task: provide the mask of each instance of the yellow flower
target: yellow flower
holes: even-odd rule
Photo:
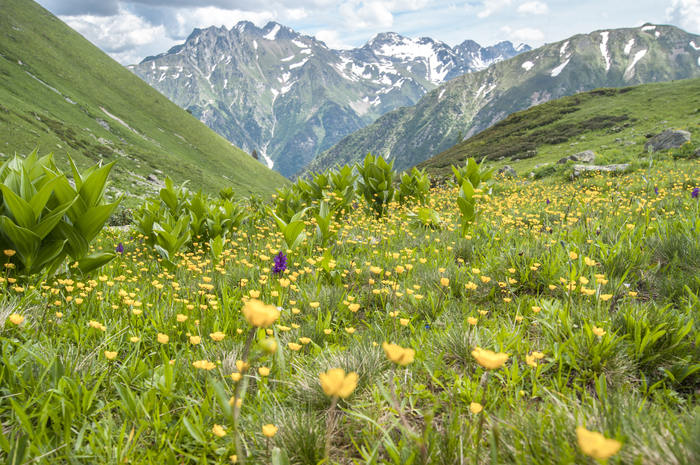
[[[185,322],[188,318],[188,316],[181,314],[177,314],[176,318],[178,322]]]
[[[440,282],[443,287],[445,287],[449,286],[449,282],[450,282],[448,278],[444,278],[444,277],[440,279]]]
[[[106,358],[109,360],[113,360],[117,356],[117,352],[116,351],[110,352],[112,351],[105,351],[104,353]]]
[[[500,368],[508,360],[509,356],[504,353],[496,353],[492,351],[482,349],[478,347],[471,352],[472,355],[480,365],[488,370],[494,370]]]
[[[414,360],[415,352],[413,349],[407,348],[402,348],[401,346],[394,344],[390,344],[385,341],[382,345],[388,359],[400,365],[405,366],[409,364]]]
[[[270,438],[274,437],[278,429],[278,428],[273,425],[274,424],[267,424],[262,427],[262,431],[264,436]]]
[[[337,396],[343,398],[347,398],[355,389],[357,385],[358,377],[357,373],[353,372],[346,374],[342,368],[338,368],[336,369],[332,369],[325,373],[321,373],[319,376],[324,393],[329,396]]]
[[[302,337],[298,340],[303,344],[307,344],[311,342],[311,339],[307,337]]]
[[[569,251],[569,256],[571,260],[576,260],[578,258],[578,254],[575,252],[571,251],[570,253]]]
[[[406,269],[402,266],[400,265],[396,267],[395,270],[397,274],[402,274],[405,270]]]
[[[222,332],[218,331],[217,332],[211,333],[210,334],[211,339],[215,341],[220,341],[224,339],[226,335]]]
[[[332,332],[332,330],[330,329],[324,329],[324,333],[327,335],[330,335]]]
[[[13,257],[11,256],[15,255],[16,251],[12,250],[4,250],[4,254],[9,257]]]
[[[410,320],[410,319],[401,318],[400,320],[400,324],[403,326],[407,326],[409,324]]]
[[[130,341],[133,343],[135,343],[139,341],[140,339],[139,337],[135,336],[131,337],[130,336]]]
[[[302,345],[291,342],[289,342],[288,345],[289,349],[295,351],[297,351],[301,349]]]
[[[480,276],[480,278],[483,283],[487,283],[491,281],[491,278],[489,277],[484,276]]]
[[[467,322],[471,325],[476,325],[478,323],[478,319],[474,317],[468,317]]]
[[[213,369],[217,366],[214,362],[210,362],[206,360],[199,360],[201,361],[196,361],[192,364],[195,368],[204,369],[208,371]]]
[[[360,305],[356,303],[353,303],[348,305],[349,310],[353,312],[357,312],[359,310],[360,306]]]
[[[8,319],[10,322],[16,325],[17,325],[21,324],[24,320],[24,316],[23,316],[16,314],[11,314]]]
[[[232,463],[237,463],[237,460],[238,458],[236,454],[234,454],[229,457]]]
[[[477,274],[481,273],[481,270],[477,268],[472,268],[472,270],[471,270],[473,274]]]
[[[235,382],[239,381],[242,377],[242,374],[240,373],[233,373],[230,375],[233,381]]]
[[[535,313],[539,313],[541,311],[541,307],[537,306],[533,306],[532,309],[533,312]]]
[[[196,345],[200,344],[201,342],[201,337],[199,336],[190,336],[189,340],[191,344]]]
[[[479,403],[475,402],[471,402],[470,405],[470,410],[473,414],[477,414],[481,412],[483,410],[483,406]]]
[[[608,439],[600,433],[596,432],[592,432],[582,427],[578,427],[576,430],[579,447],[584,454],[594,458],[604,460],[616,454],[621,449],[621,443],[613,439]]]
[[[167,344],[169,341],[169,336],[166,335],[161,333],[158,333],[157,338],[158,342],[162,344]]]
[[[320,305],[320,303],[318,302],[310,302],[309,305],[311,308],[318,308]]]
[[[352,334],[354,333],[356,329],[353,327],[346,327],[345,329],[347,333]]]
[[[598,327],[594,326],[592,330],[593,333],[597,336],[601,337],[605,335],[606,333],[603,328]]]
[[[236,367],[239,373],[245,373],[249,367],[249,364],[240,360],[239,359],[236,363]]]
[[[261,376],[265,377],[269,375],[270,373],[270,369],[267,367],[259,367],[258,372],[260,375]]]
[[[222,437],[226,435],[227,434],[223,427],[221,425],[215,424],[214,425],[212,429],[212,433],[219,437]]]
[[[256,326],[262,328],[266,328],[275,322],[279,316],[279,312],[275,306],[271,305],[267,305],[260,301],[253,299],[246,303],[242,310],[242,312],[247,322],[253,326]]]
[[[528,365],[535,368],[537,367],[537,362],[535,361],[536,359],[534,355],[527,355],[526,357],[526,361],[527,365]]]
[[[613,296],[612,294],[602,294],[601,296],[600,294],[600,299],[604,301],[606,301],[610,300]]]

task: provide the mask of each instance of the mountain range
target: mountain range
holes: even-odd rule
[[[247,153],[256,150],[270,167],[286,176],[294,175],[320,154],[348,135],[366,126],[388,111],[415,104],[430,91],[455,77],[484,70],[494,64],[531,50],[525,43],[515,47],[509,41],[485,48],[468,39],[454,48],[430,38],[410,39],[394,33],[379,33],[361,47],[349,50],[333,50],[314,37],[303,35],[273,21],[260,29],[250,22],[241,22],[231,29],[214,27],[194,30],[185,42],[160,55],[147,58],[137,65],[128,66],[129,70]]]
[[[425,95],[416,105],[403,107],[387,113],[368,126],[348,136],[312,161],[299,175],[312,171],[321,171],[336,164],[352,163],[363,158],[368,152],[395,160],[395,169],[407,169],[440,153],[502,120],[513,113],[550,100],[598,88],[618,87],[700,77],[700,37],[672,26],[646,24],[640,27],[597,31],[587,34],[580,34],[559,42],[549,44],[495,64],[479,72],[466,74],[453,79]]]
[[[113,183],[109,188],[109,196],[127,195],[126,205],[134,205],[158,188],[166,175],[180,183],[189,179],[192,187],[215,193],[222,187],[233,187],[240,195],[269,193],[286,181],[282,176],[257,162],[135,76],[56,17],[33,1],[19,0],[0,0],[0,163],[16,153],[27,155],[38,146],[40,155],[55,151],[56,162],[64,172],[71,173],[68,154],[82,170],[99,162],[118,161],[114,169]]]

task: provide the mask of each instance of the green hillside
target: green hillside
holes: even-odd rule
[[[700,78],[679,81],[641,85],[619,89],[599,89],[551,101],[511,115],[504,120],[418,165],[433,174],[450,174],[452,164],[459,165],[468,157],[485,158],[499,167],[510,165],[519,173],[530,173],[537,164],[552,163],[563,157],[586,150],[592,150],[600,161],[612,163],[636,158],[641,154],[647,137],[669,129],[684,129],[691,132],[695,145],[700,139]]]
[[[103,159],[109,161],[117,160],[113,188],[136,202],[138,197],[152,192],[155,184],[144,179],[154,172],[161,181],[167,174],[179,183],[189,178],[191,187],[213,192],[224,186],[232,186],[241,195],[269,192],[286,180],[231,144],[127,70],[35,2],[26,0],[0,0],[0,146],[1,160],[16,153],[27,154],[39,145],[41,154],[53,151],[61,168],[68,168],[68,154],[81,166],[87,166]]]

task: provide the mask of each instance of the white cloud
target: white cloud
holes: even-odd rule
[[[512,3],[512,0],[484,0],[483,5],[485,9],[477,14],[478,18],[482,19],[487,17],[501,10]]]
[[[512,30],[509,26],[505,26],[499,29],[499,34],[504,37],[512,41],[517,41],[529,43],[541,42],[545,36],[543,32],[538,29],[528,28],[523,28]]]
[[[670,5],[666,10],[666,16],[669,21],[679,24],[688,31],[694,33],[700,33],[700,0],[672,0]]]
[[[415,11],[425,6],[428,0],[373,0],[369,1],[349,0],[339,5],[337,11],[343,22],[343,28],[347,30],[353,31],[365,29],[386,28],[393,26],[394,17],[394,13],[410,11]]]
[[[518,7],[517,11],[522,14],[530,14],[539,15],[548,13],[548,4],[538,1],[527,2],[522,4]]]
[[[322,41],[330,48],[336,50],[350,49],[354,47],[345,43],[344,43],[339,32],[335,30],[320,30],[313,34],[309,34],[314,36],[318,39]]]
[[[273,12],[245,12],[238,10],[227,10],[214,7],[205,7],[203,8],[183,9],[176,14],[178,31],[171,31],[174,36],[185,37],[189,35],[194,28],[204,28],[212,26],[225,26],[229,29],[239,22],[245,20],[250,21],[259,26],[263,26],[270,21],[279,19]]]

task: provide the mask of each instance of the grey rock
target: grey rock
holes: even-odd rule
[[[531,150],[529,151],[523,152],[515,155],[511,158],[513,161],[518,160],[527,159],[535,157],[538,153],[538,151],[536,150]]]
[[[164,173],[160,170],[156,170],[158,169],[154,170],[154,173],[160,175],[161,175]]]
[[[532,178],[536,175],[535,174],[534,172],[530,172],[528,176],[528,177]]]
[[[646,142],[644,146],[644,151],[648,151],[650,147],[654,151],[666,150],[680,147],[685,143],[691,141],[691,133],[683,130],[667,130],[653,137]]]
[[[541,163],[536,165],[535,164],[534,169],[536,169],[549,165],[549,163]]]
[[[634,141],[628,141],[623,145],[628,146],[636,145],[636,142]]]
[[[504,167],[498,170],[498,174],[502,174],[506,176],[518,177],[517,173],[516,173],[515,169],[508,165],[505,165]]]
[[[693,155],[692,158],[700,158],[700,148],[699,148],[695,150]]]
[[[581,152],[563,158],[557,161],[557,164],[565,164],[569,161],[577,161],[583,163],[590,163],[594,162],[596,157],[594,152],[590,150],[585,151]]]
[[[629,168],[630,164],[601,165],[588,165],[578,164],[573,166],[573,176],[576,177],[580,176],[584,172],[598,171],[605,172],[623,172]]]

